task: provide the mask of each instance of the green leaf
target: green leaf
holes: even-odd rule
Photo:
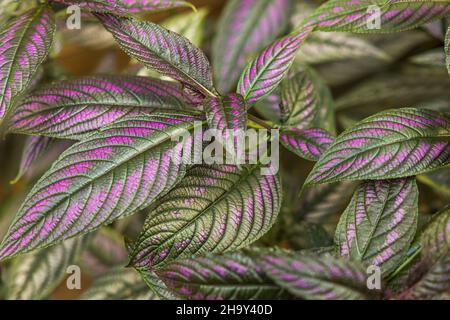
[[[203,38],[203,31],[206,17],[209,13],[207,8],[200,8],[199,10],[192,12],[184,12],[173,16],[161,22],[162,26],[169,30],[187,38],[192,44],[198,47],[202,46]]]
[[[260,165],[244,165],[241,169],[230,165],[199,165],[189,170],[185,178],[173,189],[152,207],[144,225],[144,229],[136,242],[131,258],[131,264],[139,269],[155,270],[165,266],[173,260],[210,253],[221,253],[240,249],[254,242],[270,229],[277,217],[281,203],[281,194],[279,177],[275,175],[262,175]]]
[[[414,178],[406,179],[371,181],[362,183],[355,192],[349,205],[342,215],[336,230],[335,241],[341,256],[347,256],[354,260],[360,261],[367,265],[379,266],[384,275],[388,275],[401,263],[407,252],[416,232],[418,217],[418,189]]]
[[[427,185],[449,199],[450,199],[450,168],[443,168],[445,169],[438,170],[422,175],[417,176],[418,181]]]
[[[6,281],[7,287],[7,291],[6,298],[13,300],[33,300],[46,299],[53,291],[64,279],[67,275],[67,268],[76,263],[83,247],[85,239],[80,238],[68,240],[54,247],[45,249],[22,256],[14,260],[9,270]]]
[[[207,255],[173,262],[157,272],[163,282],[178,295],[184,299],[205,300],[242,300],[265,299],[278,299],[287,297],[286,292],[267,277],[264,273],[255,263],[251,257],[241,252],[235,252],[222,255]]]
[[[143,280],[152,291],[162,300],[177,300],[179,299],[166,285],[153,271],[141,270],[137,270],[141,276]]]
[[[140,276],[134,269],[121,267],[112,269],[102,276],[96,279],[92,285],[83,294],[80,299],[83,300],[158,300],[157,296],[150,290]]]
[[[358,263],[340,258],[336,258],[326,254],[321,255],[310,253],[267,252],[260,255],[258,260],[266,274],[271,278],[279,285],[298,297],[306,299],[335,300],[355,300],[368,299],[376,297],[378,293],[367,289],[365,268]]]
[[[175,141],[182,129],[192,133],[196,127],[201,131],[202,119],[195,114],[181,112],[176,114],[163,114],[144,117],[136,117],[118,121],[68,148],[53,165],[51,169],[36,183],[23,204],[2,243],[0,250],[0,260],[35,249],[52,245],[65,239],[87,233],[115,220],[134,213],[147,207],[158,197],[170,190],[184,176],[186,168],[184,157],[189,156],[193,149],[193,135],[184,138],[181,142]]]
[[[417,260],[412,266],[413,272],[410,273],[408,281],[414,284],[407,290],[399,295],[400,298],[407,299],[429,299],[437,296],[450,290],[450,206],[448,206],[436,214],[420,235],[418,242],[421,247],[420,255]]]
[[[404,108],[390,110],[376,114],[362,121],[352,128],[347,130],[339,136],[325,152],[316,164],[304,184],[316,184],[347,180],[388,179],[412,176],[434,170],[445,166],[450,163],[450,114],[422,109]]]
[[[390,58],[388,54],[363,38],[354,36],[346,33],[337,33],[315,32],[307,39],[302,47],[296,54],[296,60],[303,63],[314,64],[350,59],[365,58],[374,58],[384,60],[389,60]]]
[[[290,126],[302,129],[315,127],[325,129],[331,132],[335,131],[333,108],[333,101],[330,90],[319,76],[313,69],[306,66],[296,65],[289,72],[286,78],[280,85],[281,95],[281,102],[280,106],[282,114],[282,124],[285,126]]]

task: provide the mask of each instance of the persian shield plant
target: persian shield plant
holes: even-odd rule
[[[0,0],[0,132],[4,138],[0,143],[0,266],[4,271],[0,285],[0,299],[37,299],[58,298],[58,290],[73,291],[78,299],[448,299],[450,291],[450,1],[399,0],[309,1],[279,0],[222,0],[197,9],[195,1],[161,0],[60,0],[24,1]]]

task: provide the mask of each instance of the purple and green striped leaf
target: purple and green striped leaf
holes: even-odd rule
[[[213,61],[215,81],[220,92],[225,93],[230,92],[236,84],[239,79],[240,74],[243,70],[249,57],[261,50],[268,45],[286,29],[289,18],[292,0],[233,0],[228,2],[217,28],[218,32],[214,41],[213,50]]]
[[[105,274],[96,279],[93,283],[83,294],[80,299],[83,300],[158,300],[157,296],[150,290],[137,272],[131,268],[117,267],[110,270]]]
[[[369,33],[384,33],[404,31],[418,27],[434,20],[442,18],[450,14],[450,5],[448,1],[438,0],[349,0],[332,0],[327,2],[317,9],[311,17],[307,18],[307,24],[315,24],[318,31],[331,31],[346,32]],[[377,25],[378,11],[379,13],[379,25]]]
[[[238,86],[238,91],[248,103],[252,104],[270,94],[280,83],[286,75],[294,60],[296,51],[300,48],[305,39],[312,33],[313,27],[309,26],[275,41],[265,49],[251,62],[247,66],[241,76]]]
[[[26,141],[22,153],[21,161],[20,162],[19,171],[15,179],[10,183],[15,183],[22,178],[25,174],[30,168],[33,163],[41,158],[46,151],[48,150],[49,146],[53,144],[53,139],[49,137],[41,136],[29,136]]]
[[[390,274],[403,260],[408,250],[416,232],[418,217],[418,190],[414,177],[405,179],[383,180],[363,182],[355,192],[349,205],[340,218],[335,235],[335,241],[340,255],[362,262],[367,265],[379,266],[384,276]]]
[[[150,78],[127,76],[96,76],[64,81],[41,88],[29,94],[15,110],[12,116],[10,128],[11,132],[79,140],[94,131],[127,117],[158,112],[171,112],[192,106],[199,103],[198,99],[187,95],[178,84]]]
[[[209,61],[201,50],[196,47],[184,37],[168,30],[156,24],[149,22],[126,17],[120,17],[108,14],[95,14],[107,30],[112,33],[114,37],[123,50],[149,68],[153,69],[166,76],[168,76],[185,84],[188,88],[201,93],[206,96],[215,96],[216,91],[213,85]]]
[[[306,159],[306,160],[317,161],[334,140],[334,137],[325,130],[318,128],[305,129],[287,128],[282,128],[280,131],[280,141],[282,145],[300,157]]]
[[[230,138],[235,137],[237,139],[240,133],[243,133],[247,127],[247,111],[248,107],[241,95],[232,93],[222,97],[212,97],[204,101],[204,109],[210,130],[211,129],[219,130],[222,134],[224,141],[226,141]],[[231,133],[232,137],[227,136]]]
[[[67,268],[78,261],[80,254],[84,247],[85,239],[81,238],[67,240],[56,246],[37,251],[17,258],[13,262],[5,280],[7,288],[6,298],[12,300],[33,300],[48,299],[48,297],[53,291],[67,276]]]
[[[53,40],[55,29],[55,20],[53,12],[46,5],[39,8],[31,10],[14,19],[7,24],[3,26],[4,30],[0,31],[0,123],[10,109],[16,98],[25,91],[36,73],[39,67],[45,60],[50,50]]]
[[[360,122],[340,135],[325,152],[316,164],[305,183],[309,185],[347,180],[356,180],[389,179],[413,176],[446,166],[450,163],[450,114],[424,109],[404,108],[402,109],[394,109],[379,113]]]
[[[153,271],[137,270],[141,276],[143,280],[152,291],[157,295],[159,299],[164,300],[179,300],[178,296],[175,295],[172,290],[170,290],[167,286]]]
[[[102,228],[89,237],[86,247],[81,256],[80,262],[84,270],[92,276],[95,277],[106,273],[111,268],[119,266],[125,267],[127,260],[127,253],[125,249],[123,237],[120,233],[110,228]]]
[[[198,300],[242,300],[265,299],[279,299],[287,296],[286,291],[275,284],[272,280],[268,278],[251,257],[242,252],[235,252],[222,255],[207,255],[174,262],[168,265],[163,269],[156,272],[160,278],[167,286],[171,290],[183,299]]]
[[[131,264],[138,269],[155,270],[160,269],[174,260],[211,253],[221,253],[237,250],[254,242],[269,230],[275,221],[280,209],[281,199],[280,181],[278,175],[262,175],[260,165],[245,165],[240,168],[230,165],[200,165],[190,169],[184,179],[172,190],[152,207],[146,220],[143,231],[136,242],[131,257]]]
[[[420,254],[410,268],[408,281],[411,287],[401,293],[399,297],[405,299],[430,299],[438,296],[450,290],[450,206],[448,206],[436,214],[420,235],[418,241],[421,248]]]
[[[448,70],[450,76],[450,25],[446,33],[445,38],[445,53],[447,70]]]
[[[203,123],[199,117],[190,113],[180,113],[174,114],[164,114],[131,118],[119,121],[87,137],[81,142],[75,144],[65,151],[46,174],[36,183],[25,200],[2,243],[0,249],[0,260],[43,247],[53,245],[65,239],[90,232],[117,219],[134,213],[149,206],[155,199],[170,190],[184,176],[186,167],[184,158],[193,148],[193,139],[192,135],[178,142],[171,138],[179,135],[180,130],[193,130]]]
[[[377,295],[376,291],[367,289],[366,278],[366,270],[359,263],[341,258],[336,258],[328,254],[321,255],[309,253],[269,252],[264,252],[259,255],[258,261],[265,273],[279,285],[287,290],[292,294],[298,297],[306,299],[335,300],[359,300],[375,298]]]
[[[103,12],[117,14],[138,13],[146,11],[157,11],[181,7],[188,7],[195,8],[192,4],[187,1],[175,0],[98,0],[94,1],[84,0],[49,0],[52,2],[59,3],[70,6],[71,5],[76,5],[83,9],[95,12]]]
[[[333,111],[333,101],[330,90],[316,72],[311,68],[301,65],[297,65],[289,71],[287,76],[280,85],[281,99],[280,107],[282,115],[282,124],[286,126],[291,126],[300,129],[315,127],[320,127],[328,130],[332,132],[335,131]]]

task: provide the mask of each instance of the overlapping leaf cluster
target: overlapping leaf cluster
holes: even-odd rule
[[[193,6],[185,1],[156,0],[136,1],[106,0],[96,1],[50,0],[15,17],[6,16],[0,37],[0,120],[6,133],[28,135],[16,181],[22,179],[51,148],[61,154],[34,184],[21,205],[0,245],[0,260],[9,263],[3,289],[6,299],[46,299],[62,280],[67,267],[77,262],[98,279],[81,297],[88,299],[312,299],[445,298],[450,289],[450,210],[448,204],[450,185],[450,104],[448,72],[450,28],[444,33],[450,12],[450,2],[414,0],[403,1],[330,0],[317,8],[305,1],[299,10],[301,17],[291,17],[295,0],[228,0],[213,43],[212,63],[199,47],[201,30],[187,30],[194,20],[204,21],[205,11],[180,14],[180,27],[167,28],[131,14]],[[57,30],[55,12],[73,4],[83,9],[93,25],[112,35],[103,45],[108,46],[111,39],[139,65],[150,70],[131,75],[97,75],[56,81],[42,85]],[[183,157],[200,153],[195,144],[204,129],[233,130],[260,128],[279,129],[279,143],[292,153],[282,152],[298,167],[308,165],[301,158],[315,163],[303,181],[294,180],[295,170],[283,166],[280,172],[263,176],[260,163],[244,165],[185,164]],[[411,56],[407,67],[393,68],[416,44],[383,42],[388,33],[407,32],[418,27],[430,29],[441,49]],[[419,212],[419,188],[415,178],[437,192],[441,204],[428,223]],[[381,287],[372,288],[369,270],[380,270]],[[183,129],[190,135],[181,141],[170,139]],[[330,85],[345,92],[334,100]],[[366,75],[379,69],[384,70],[371,79]],[[369,8],[375,5],[380,10],[377,18]],[[323,222],[338,213],[339,221]],[[365,38],[358,33],[383,34]],[[127,237],[125,250],[122,235]],[[72,141],[61,146],[61,140]]]

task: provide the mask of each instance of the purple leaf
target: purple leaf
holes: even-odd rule
[[[16,109],[11,120],[10,132],[39,135],[43,135],[60,138],[78,139],[113,122],[127,117],[158,112],[168,112],[185,108],[200,102],[195,98],[183,92],[180,86],[176,84],[151,78],[128,76],[97,76],[59,82],[30,93]]]
[[[226,142],[228,138],[228,130],[233,131],[233,136],[237,139],[239,133],[243,133],[246,129],[247,125],[247,106],[241,95],[237,94],[229,94],[224,97],[211,97],[204,102],[204,108],[208,122],[210,128],[218,130],[222,132],[222,136]]]
[[[0,260],[14,256],[34,249],[53,245],[65,239],[90,232],[119,218],[129,215],[150,205],[155,199],[168,191],[184,176],[186,165],[181,157],[191,150],[193,139],[192,135],[180,142],[172,141],[171,134],[178,135],[180,130],[193,130],[200,118],[189,113],[178,112],[177,114],[164,114],[142,117],[137,117],[118,121],[111,125],[75,144],[64,152],[47,173],[36,183],[24,202],[2,243],[0,249]]]
[[[215,78],[219,91],[225,93],[230,92],[239,79],[239,76],[245,66],[249,57],[261,50],[282,33],[285,29],[289,20],[289,16],[292,3],[292,0],[233,0],[228,2],[217,28],[218,32],[214,41],[213,52],[213,62]]]
[[[420,254],[409,269],[407,281],[409,288],[400,294],[399,298],[406,299],[431,299],[436,297],[440,294],[447,292],[450,288],[450,206],[447,207],[435,214],[431,221],[429,222],[419,236],[418,242],[421,248]]]
[[[341,217],[335,235],[335,241],[341,256],[348,256],[354,260],[358,260],[368,265],[379,266],[383,274],[387,275],[394,270],[403,260],[410,246],[416,231],[418,216],[418,189],[414,178],[373,181],[363,182],[355,192],[349,205]]]
[[[439,168],[450,163],[450,114],[424,109],[404,108],[384,111],[368,118],[360,122],[352,128],[341,134],[325,152],[316,164],[305,183],[310,184],[326,183],[347,180],[388,179],[412,176]]]
[[[305,129],[287,128],[280,130],[280,141],[282,145],[302,158],[313,161],[317,161],[320,157],[334,140],[334,137],[325,130],[319,128]]]
[[[104,12],[117,14],[138,13],[145,11],[156,11],[180,7],[188,7],[195,8],[193,5],[186,1],[174,0],[98,0],[94,1],[84,0],[50,0],[53,2],[69,5],[76,5],[83,9],[85,9],[96,12]]]
[[[183,83],[191,89],[196,90],[207,96],[215,96],[215,89],[213,85],[211,72],[209,62],[203,52],[192,44],[184,37],[168,30],[154,23],[141,21],[132,18],[120,17],[108,14],[95,14],[109,32],[111,32],[116,40],[123,50],[146,66]]]
[[[287,76],[280,85],[281,97],[280,107],[282,115],[282,124],[286,126],[292,126],[301,129],[315,127],[322,127],[333,132],[335,129],[333,111],[333,102],[330,90],[319,76],[313,69],[306,66],[297,65],[289,71]]]
[[[15,183],[23,177],[23,176],[28,170],[34,162],[38,160],[53,142],[52,138],[47,137],[43,136],[31,136],[27,138],[23,151],[20,164],[19,171],[15,179],[10,183]]]
[[[263,269],[269,277],[273,279],[278,285],[286,289],[291,293],[301,298],[308,299],[333,300],[357,300],[375,298],[377,293],[368,289],[366,282],[366,270],[359,263],[339,258],[335,258],[327,254],[320,255],[309,253],[267,252],[263,253],[259,256],[259,261]]]
[[[286,292],[266,276],[263,272],[248,255],[240,252],[236,252],[222,255],[209,255],[187,259],[177,262],[173,262],[161,270],[156,272],[162,281],[175,293],[183,299],[198,300],[229,300],[278,299],[286,297]]]
[[[317,25],[317,30],[322,31],[354,32],[367,33],[383,33],[403,31],[414,28],[432,21],[447,16],[450,12],[450,5],[444,1],[440,0],[392,0],[388,1],[384,0],[332,0],[327,2],[317,9],[312,16],[307,19],[308,23]],[[380,24],[377,23],[378,13],[380,13],[379,20]]]
[[[297,32],[292,33],[282,38],[277,40],[265,49],[250,63],[249,63],[241,76],[238,86],[238,91],[248,103],[254,103],[271,93],[280,83],[285,76],[293,62],[296,52],[306,38],[313,30],[313,26],[308,26]]]
[[[239,249],[254,242],[270,229],[275,221],[280,209],[281,199],[280,181],[277,175],[261,175],[261,165],[245,165],[240,169],[235,166],[227,165],[199,165],[189,170],[185,178],[173,189],[153,206],[145,222],[143,231],[136,242],[131,255],[131,264],[138,269],[155,270],[162,268],[173,260],[211,253],[222,253]]]
[[[29,11],[14,19],[9,22],[0,33],[0,123],[17,97],[24,92],[48,54],[53,41],[55,29],[55,20],[53,12],[47,6],[43,6],[38,9]]]

